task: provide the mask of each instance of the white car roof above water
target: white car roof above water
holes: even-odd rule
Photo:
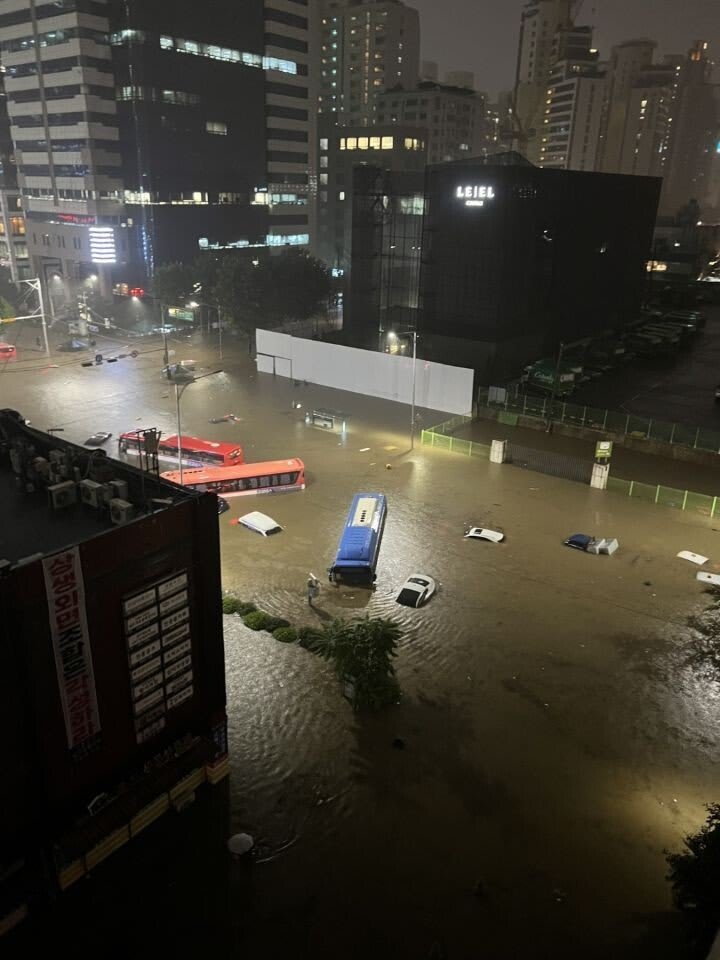
[[[254,511],[239,517],[239,523],[265,536],[269,534],[284,529],[274,519],[263,513],[258,511]]]

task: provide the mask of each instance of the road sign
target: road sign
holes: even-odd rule
[[[612,455],[613,443],[612,441],[600,441],[596,443],[595,456],[595,460],[605,460],[610,459]]]

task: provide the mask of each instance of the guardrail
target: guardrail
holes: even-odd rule
[[[478,405],[512,414],[556,422],[642,440],[657,441],[720,454],[720,432],[703,428],[645,418],[623,412],[574,404],[558,400],[551,403],[550,399],[522,394],[512,397],[510,389],[491,387],[479,389]]]

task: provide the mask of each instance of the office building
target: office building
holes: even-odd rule
[[[329,265],[339,277],[349,274],[353,204],[353,172],[358,166],[369,166],[386,171],[424,171],[427,157],[426,132],[421,126],[375,124],[370,131],[367,127],[337,126],[322,117],[319,127],[319,215],[317,255]]]
[[[517,375],[524,364],[556,348],[557,343],[619,328],[637,317],[645,288],[660,187],[658,179],[537,168],[515,153],[428,167],[423,202],[416,200],[421,222],[422,267],[413,273],[418,283],[387,300],[381,277],[392,267],[391,245],[383,238],[403,233],[373,212],[371,185],[362,183],[354,202],[367,210],[353,225],[353,249],[348,334],[354,341],[377,342],[378,328],[386,324],[381,299],[401,305],[407,318],[416,302],[415,317],[425,359],[474,367],[483,381]],[[392,177],[375,188],[386,191],[388,209],[392,209]],[[398,197],[407,196],[407,188],[401,185]]]
[[[398,0],[360,0],[356,3],[339,0],[322,0],[320,23],[321,49],[318,113],[333,115],[338,123],[365,126],[376,122],[376,95],[392,87],[412,88],[416,85],[419,75],[419,19],[417,11]]]
[[[4,74],[0,72],[0,265],[9,271],[11,280],[17,282],[30,276],[30,266],[26,240],[26,226],[20,193],[17,184],[17,174],[7,106],[7,99],[4,87]]]
[[[424,128],[426,132],[428,162],[433,163],[459,159],[474,155],[480,142],[487,133],[485,125],[486,115],[485,97],[468,88],[426,81],[411,89],[394,88],[377,96],[377,123],[382,124],[394,124],[413,125]]]
[[[73,885],[166,812],[187,805],[203,782],[216,783],[227,774],[227,741],[217,502],[214,495],[194,493],[158,479],[155,475],[33,429],[15,411],[0,411],[0,482],[5,506],[0,552],[0,599],[4,610],[0,638],[0,714],[4,731],[3,776],[0,780],[0,862],[0,932],[25,918],[33,901],[36,905]]]
[[[147,287],[157,266],[168,261],[193,259],[201,250],[259,248],[308,244],[310,133],[307,6],[299,0],[246,0],[240,17],[232,0],[218,0],[198,15],[197,3],[175,1],[170,23],[163,0],[78,0],[70,5],[40,4],[0,13],[0,39],[20,189],[26,214],[28,248],[35,267],[50,291],[50,307],[72,298],[76,284],[95,274],[105,297],[116,283]]]

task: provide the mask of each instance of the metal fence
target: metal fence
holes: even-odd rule
[[[607,490],[616,493],[646,502],[700,514],[709,518],[713,518],[720,514],[720,506],[718,497],[668,487],[660,485],[655,485],[626,480],[609,476]]]
[[[592,476],[593,466],[592,462],[552,451],[526,447],[509,441],[506,446],[506,461],[516,466],[564,479],[589,484]]]
[[[649,419],[621,412],[569,403],[557,399],[551,403],[550,398],[536,397],[518,393],[514,395],[511,388],[480,388],[477,405],[500,411],[499,421],[516,426],[518,415],[561,423],[644,440],[658,441],[720,454],[720,432],[704,428]]]
[[[491,446],[489,445],[456,437],[451,434],[460,427],[472,421],[473,417],[461,415],[422,431],[421,438],[421,444],[448,451],[482,459],[489,459]]]

